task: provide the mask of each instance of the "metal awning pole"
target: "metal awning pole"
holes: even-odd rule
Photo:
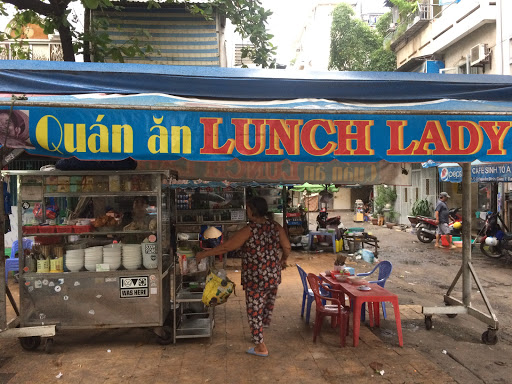
[[[463,173],[462,174],[462,215],[464,222],[462,229],[462,239],[463,243],[462,252],[462,299],[464,306],[471,306],[471,276],[470,272],[471,254],[471,228],[472,224],[471,205],[472,200],[471,197],[471,163],[463,163],[462,166]]]
[[[497,340],[497,332],[499,325],[496,315],[472,265],[471,260],[471,253],[472,249],[471,238],[471,224],[472,220],[471,211],[471,163],[465,163],[461,165],[463,170],[462,179],[463,206],[462,207],[463,220],[462,235],[463,246],[462,253],[462,264],[452,283],[444,297],[445,307],[423,307],[422,311],[425,317],[425,324],[427,329],[432,329],[432,315],[437,314],[444,314],[454,318],[457,314],[467,314],[474,317],[488,325],[488,329],[482,335],[482,341],[487,344],[496,344]],[[471,295],[472,279],[473,279],[487,309],[487,313],[481,311],[471,306]],[[462,300],[451,295],[458,281],[462,276]]]

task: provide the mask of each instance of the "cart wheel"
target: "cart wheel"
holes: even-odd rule
[[[431,330],[433,325],[432,322],[432,316],[425,316],[425,324],[426,330]]]
[[[45,353],[49,354],[52,353],[54,342],[53,338],[47,338],[45,341],[44,347]]]
[[[168,345],[172,343],[173,343],[173,336],[172,331],[170,331],[164,328],[164,336],[157,336],[157,343],[160,345]]]
[[[482,334],[482,342],[487,345],[493,345],[497,344],[498,340],[498,337],[496,333],[496,330],[493,330],[489,329]]]
[[[20,345],[21,345],[23,349],[28,350],[32,350],[36,349],[40,346],[41,342],[41,337],[37,336],[33,336],[31,337],[25,337],[19,338]]]

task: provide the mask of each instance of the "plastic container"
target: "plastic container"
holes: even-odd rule
[[[453,236],[452,239],[454,243],[457,241],[461,241],[461,237],[457,237]]]
[[[56,227],[57,226],[49,225],[47,226],[38,226],[38,233],[55,233]]]
[[[23,231],[23,234],[33,234],[38,233],[38,226],[24,226],[22,227]]]
[[[37,260],[37,273],[46,273],[50,272],[50,260],[46,259],[44,260]]]
[[[73,226],[69,225],[58,225],[60,226],[56,226],[56,232],[59,233],[73,233]]]
[[[453,241],[453,243],[456,247],[461,248],[462,248],[463,244],[463,242],[461,241]]]
[[[445,247],[450,246],[451,235],[441,235],[441,245]]]
[[[61,236],[36,236],[35,238],[35,242],[40,244],[41,245],[47,245],[58,244],[62,244],[63,241]]]
[[[93,230],[93,226],[91,225],[76,225],[74,226],[73,227],[73,232],[76,233],[81,233],[92,232]]]

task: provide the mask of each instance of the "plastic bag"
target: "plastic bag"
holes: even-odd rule
[[[231,294],[235,292],[235,285],[227,276],[224,278],[220,277],[213,271],[206,277],[206,284],[203,292],[202,301],[206,306],[210,306],[219,305],[225,303]],[[225,271],[224,274],[225,277]]]
[[[371,264],[373,264],[375,260],[374,253],[371,251],[367,249],[359,249],[356,253],[356,255],[360,255],[363,260]]]

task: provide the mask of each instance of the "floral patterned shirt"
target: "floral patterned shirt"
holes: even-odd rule
[[[280,258],[281,250],[278,225],[275,221],[267,220],[264,224],[250,223],[251,235],[242,247],[241,251],[242,261],[242,268],[241,283],[245,290],[266,290],[271,288],[275,288],[281,283],[281,267]]]

